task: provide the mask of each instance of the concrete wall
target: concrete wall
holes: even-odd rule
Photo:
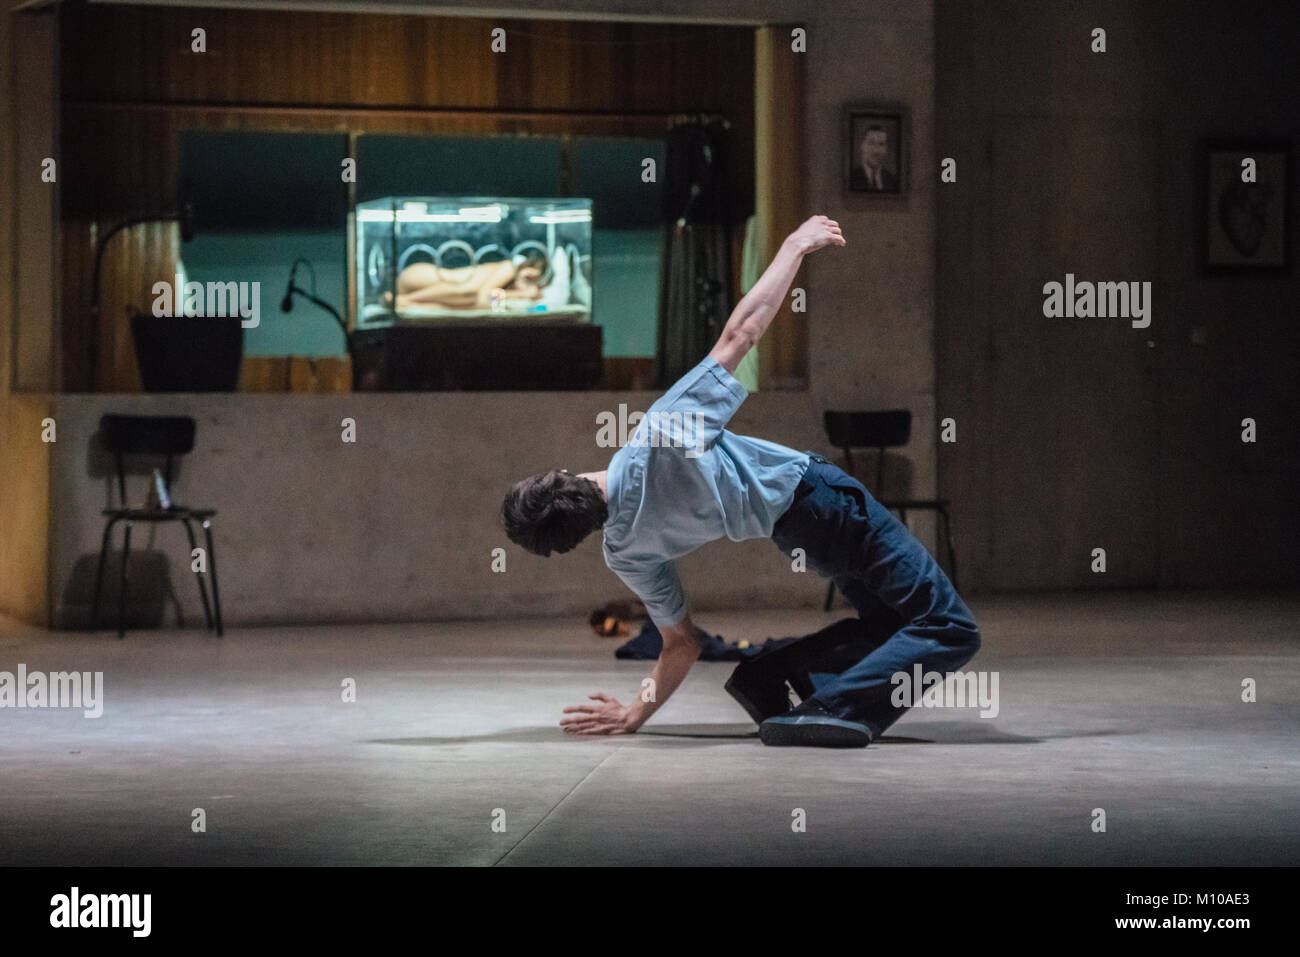
[[[222,510],[215,523],[225,617],[232,623],[499,616],[550,613],[579,614],[627,590],[604,566],[595,539],[571,555],[544,560],[508,544],[496,519],[502,493],[514,477],[559,465],[585,470],[603,468],[610,452],[594,446],[597,411],[647,407],[656,396],[646,393],[482,393],[330,396],[64,396],[56,400],[61,442],[52,483],[60,517],[53,544],[51,589],[60,621],[74,622],[87,597],[85,561],[99,549],[98,509],[108,502],[106,479],[87,450],[99,416],[105,411],[148,411],[195,415],[199,445],[177,482],[181,500]],[[915,494],[934,491],[933,179],[919,174],[903,205],[849,204],[841,192],[841,109],[846,102],[877,99],[903,102],[913,110],[912,160],[917,170],[932,169],[934,63],[931,4],[901,0],[865,5],[818,2],[673,2],[592,0],[553,4],[553,10],[802,23],[809,28],[806,99],[808,209],[839,218],[851,246],[813,259],[806,280],[811,327],[810,388],[805,392],[769,392],[751,396],[734,421],[732,429],[802,448],[825,446],[820,417],[824,407],[909,407],[916,414],[915,438],[907,453]],[[680,563],[693,608],[817,603],[824,591],[816,581],[794,574],[770,542],[709,545]],[[199,614],[196,590],[188,575],[183,533],[174,528],[161,530],[156,544],[169,557],[172,582],[189,616]],[[345,415],[358,420],[358,444],[342,444],[339,423]],[[490,572],[491,549],[507,547],[507,573]]]
[[[1203,137],[1255,136],[1295,140],[1300,121],[1300,9],[1293,4],[1215,0],[1194,5],[1106,0],[1085,4],[1045,4],[1029,0],[937,0],[937,154],[958,159],[958,182],[937,187],[939,415],[958,420],[958,442],[940,447],[941,490],[954,501],[964,582],[983,589],[1140,586],[1207,587],[1295,584],[1300,578],[1300,524],[1294,496],[1300,471],[1295,364],[1300,351],[1300,279],[1292,275],[1208,276],[1197,271],[1202,201],[1197,157]],[[1048,320],[1042,314],[1044,282],[1063,281],[1067,271],[1081,279],[1151,281],[1154,299],[1151,328],[1135,329],[1123,320]],[[1242,417],[1257,418],[1260,438],[1253,446],[1239,441]],[[1293,178],[1290,208],[1293,262],[1300,205]],[[1090,52],[1091,30],[1107,29],[1108,52]],[[1093,547],[1107,549],[1107,573],[1090,570]]]
[[[52,491],[61,515],[53,542],[54,596],[62,624],[77,625],[91,594],[90,560],[99,547],[99,509],[115,502],[107,467],[88,449],[102,412],[192,414],[198,421],[198,451],[186,459],[175,483],[177,502],[220,509],[213,526],[224,609],[230,622],[409,620],[584,612],[625,590],[605,567],[595,537],[571,554],[541,560],[508,542],[497,520],[502,496],[512,478],[562,464],[574,470],[603,469],[610,453],[595,448],[596,412],[625,403],[644,410],[654,396],[640,393],[570,393],[566,394],[446,393],[348,396],[236,395],[214,397],[64,396],[57,400],[61,455],[57,457]],[[713,543],[680,565],[691,596],[699,607],[813,601],[818,590],[790,572],[788,563],[767,541],[741,544]],[[800,446],[816,425],[805,404],[772,393],[752,397],[737,416],[736,429]],[[188,547],[181,527],[162,526],[151,547],[146,528],[137,525],[132,551],[150,548],[165,555],[172,585],[188,616],[200,616],[197,588],[188,572]],[[356,444],[341,442],[342,418],[356,419]],[[492,548],[506,549],[506,573],[491,572]],[[131,499],[142,501],[148,484],[142,475],[128,488]]]

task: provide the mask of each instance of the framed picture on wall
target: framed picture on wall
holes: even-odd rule
[[[849,104],[844,111],[844,188],[848,193],[868,195],[902,196],[906,194],[908,180],[907,143],[908,127],[906,110],[898,105]]]
[[[1202,268],[1208,272],[1286,271],[1289,267],[1291,163],[1289,142],[1283,141],[1249,140],[1209,140],[1203,145],[1201,182],[1203,215]]]

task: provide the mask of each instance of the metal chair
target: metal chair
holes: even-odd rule
[[[856,477],[852,455],[853,448],[876,449],[877,459],[876,480],[871,492],[885,508],[898,512],[901,520],[906,524],[908,510],[933,510],[942,520],[943,532],[949,560],[949,574],[955,588],[958,583],[956,558],[951,533],[947,499],[884,498],[885,449],[906,446],[910,439],[911,415],[910,410],[892,410],[873,412],[847,412],[826,410],[824,414],[824,425],[830,443],[842,451],[845,461],[845,470]],[[836,587],[832,581],[828,588],[824,610],[830,611]]]
[[[96,574],[91,625],[93,630],[99,627],[103,579],[112,530],[118,522],[124,522],[124,545],[121,564],[118,620],[119,640],[125,636],[126,581],[133,523],[180,522],[186,530],[192,554],[197,545],[192,523],[198,521],[203,528],[206,546],[207,572],[211,576],[212,602],[210,606],[203,571],[196,571],[207,627],[222,637],[223,631],[215,557],[210,521],[216,510],[179,507],[131,507],[127,505],[124,455],[165,457],[165,484],[170,493],[174,457],[187,454],[193,449],[196,427],[194,418],[173,416],[157,417],[106,414],[100,420],[101,445],[115,457],[120,508],[104,509],[102,514],[107,517]]]

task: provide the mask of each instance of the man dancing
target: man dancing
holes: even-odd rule
[[[953,671],[969,661],[979,647],[979,632],[972,615],[940,567],[919,542],[853,478],[819,456],[729,432],[725,427],[748,393],[732,374],[767,329],[806,255],[829,245],[846,245],[838,224],[824,216],[813,216],[788,237],[761,278],[736,306],[712,352],[653,404],[630,441],[614,454],[606,471],[575,474],[561,468],[520,480],[507,493],[501,512],[508,538],[539,556],[568,552],[596,529],[602,529],[605,563],[640,597],[663,637],[663,650],[651,674],[650,693],[625,706],[603,693],[589,696],[596,703],[567,708],[560,726],[574,735],[635,733],[677,688],[700,655],[674,560],[711,540],[769,537],[789,556],[798,548],[808,567],[833,580],[860,615],[738,665],[726,688],[759,724],[764,745],[865,747],[903,714],[909,703],[895,704],[891,676],[920,664],[923,671]],[[800,694],[801,704],[791,708],[786,685]]]

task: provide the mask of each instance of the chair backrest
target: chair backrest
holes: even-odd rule
[[[867,412],[859,411],[824,411],[824,424],[830,443],[842,451],[852,472],[852,448],[874,448],[878,452],[876,485],[872,490],[874,494],[882,494],[884,476],[885,448],[905,446],[910,439],[911,415],[910,409]]]
[[[105,449],[114,454],[122,507],[126,505],[124,454],[164,456],[166,461],[164,477],[169,490],[172,482],[173,456],[187,454],[193,449],[196,430],[195,419],[185,416],[144,416],[105,414],[100,419],[100,439]]]

